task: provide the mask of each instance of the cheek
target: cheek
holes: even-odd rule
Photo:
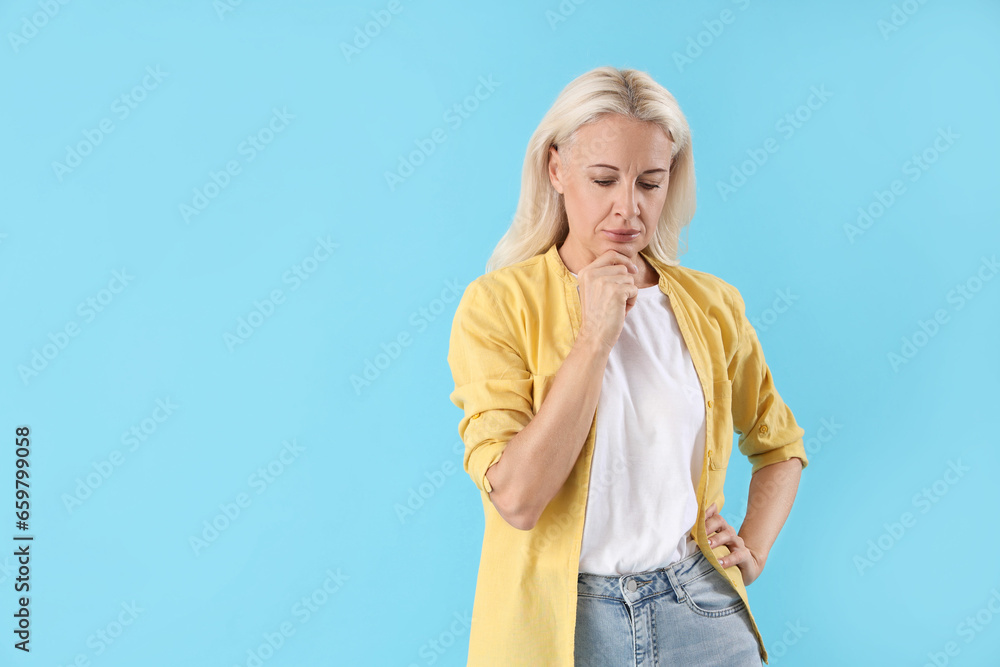
[[[640,206],[647,214],[659,214],[662,210],[665,204],[666,198],[666,193],[658,190],[651,192],[643,201],[645,202]]]
[[[586,222],[600,219],[604,216],[604,212],[607,207],[599,193],[595,193],[584,188],[575,190],[566,200],[567,211],[572,215],[582,222]]]

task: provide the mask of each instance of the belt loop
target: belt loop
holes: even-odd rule
[[[666,573],[672,588],[675,592],[675,596],[678,603],[684,602],[687,595],[680,583],[676,571],[675,567],[672,566],[667,568]]]

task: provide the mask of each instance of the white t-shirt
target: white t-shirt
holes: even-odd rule
[[[610,354],[604,374],[597,415],[596,433],[580,560],[580,572],[611,576],[663,568],[700,550],[688,533],[698,517],[696,490],[704,460],[705,440],[705,398],[691,358],[666,295],[655,285],[640,289],[635,303],[626,316],[622,332]]]

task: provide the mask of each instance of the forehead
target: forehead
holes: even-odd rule
[[[663,162],[663,168],[670,161],[672,146],[670,138],[662,128],[653,122],[636,120],[616,115],[611,115],[578,128],[574,135],[573,152],[578,159],[578,163],[584,166],[598,161],[610,164],[637,162]]]

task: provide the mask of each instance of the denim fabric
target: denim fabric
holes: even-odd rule
[[[759,667],[764,664],[745,604],[731,583],[699,551],[665,568],[618,576],[603,576],[582,572],[578,574],[578,597],[575,639],[575,666],[594,667],[694,666]]]

